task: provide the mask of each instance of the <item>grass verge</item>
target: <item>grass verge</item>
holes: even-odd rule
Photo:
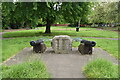
[[[2,77],[5,78],[50,78],[50,76],[48,72],[46,71],[46,67],[42,62],[38,61],[34,61],[30,62],[25,62],[21,64],[14,65],[10,66],[3,66],[2,69]]]
[[[119,77],[118,72],[118,65],[113,64],[113,63],[108,61],[104,59],[97,59],[93,61],[92,61],[84,67],[84,74],[89,78],[118,78]]]

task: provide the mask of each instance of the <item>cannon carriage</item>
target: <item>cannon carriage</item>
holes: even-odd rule
[[[33,46],[33,51],[35,51],[37,53],[41,53],[45,52],[46,48],[47,48],[45,44],[44,45],[44,41],[40,39],[41,40],[34,41],[30,41],[30,45]]]
[[[94,41],[82,40],[80,45],[78,47],[78,51],[82,54],[92,54],[93,50],[93,48],[96,44],[96,42]]]

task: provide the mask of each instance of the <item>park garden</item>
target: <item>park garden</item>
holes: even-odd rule
[[[120,3],[118,2],[103,2],[105,3],[99,2],[5,2],[0,5],[2,8],[2,28],[1,33],[2,37],[1,41],[2,49],[2,58],[1,56],[2,62],[1,60],[2,66],[2,71],[0,74],[2,74],[2,78],[57,78],[115,78],[119,78],[119,67],[118,63],[120,59],[120,57],[118,54],[119,27],[120,25],[118,21],[118,7]],[[51,53],[47,51],[52,48],[51,47],[51,42],[54,37],[60,35],[66,35],[70,36],[73,41],[72,42],[72,48],[76,50],[77,52],[78,47],[80,44],[80,40],[82,39],[90,41],[95,41],[96,45],[93,50],[93,54],[91,55],[88,54],[82,55],[78,52],[70,54],[63,54]],[[29,42],[32,41],[39,40],[39,38],[43,40],[47,48],[45,52],[43,53],[33,53],[32,48],[32,47]],[[67,25],[60,26],[56,24],[58,24],[69,24],[66,26]],[[86,59],[91,59],[89,60]],[[83,60],[88,60],[86,61]]]

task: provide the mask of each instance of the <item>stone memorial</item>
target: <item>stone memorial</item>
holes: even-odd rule
[[[43,41],[44,40],[39,39],[41,40],[34,41],[30,41],[30,45],[33,46],[33,51],[35,51],[37,53],[41,53],[45,52],[46,48],[46,46]]]
[[[58,35],[60,36],[55,36],[52,40],[51,45],[53,49],[55,52],[56,53],[70,53],[68,52],[72,51],[72,40],[70,36],[64,35]]]
[[[92,41],[82,40],[80,45],[78,47],[78,51],[82,54],[92,54],[92,46],[93,48],[96,44],[96,42]]]

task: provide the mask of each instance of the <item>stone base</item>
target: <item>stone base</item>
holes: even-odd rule
[[[78,47],[78,51],[82,54],[92,54],[92,47],[90,46],[85,45],[81,43]]]
[[[65,35],[61,35],[59,36],[55,36],[52,41],[51,45],[55,53],[64,53],[62,54],[66,53],[70,53],[72,50],[72,38],[71,40],[70,36]]]
[[[34,46],[33,47],[33,51],[35,51],[37,53],[41,53],[45,52],[46,48],[46,45],[43,43],[39,44],[38,44]]]

